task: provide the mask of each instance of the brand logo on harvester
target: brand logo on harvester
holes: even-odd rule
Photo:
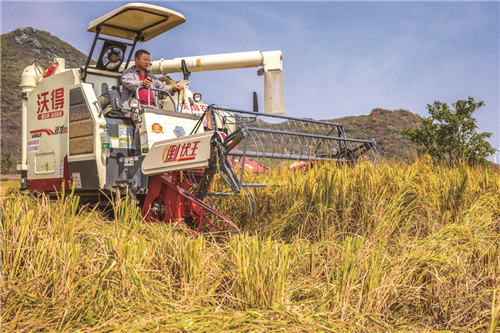
[[[162,155],[162,159],[164,163],[169,163],[173,162],[180,161],[192,160],[196,158],[197,151],[200,141],[196,141],[192,142],[188,142],[181,144],[177,144],[166,147],[163,151]]]
[[[38,108],[37,111],[38,117],[37,115],[38,120],[42,120],[55,118],[62,117],[64,114],[63,110],[64,106],[64,88],[60,88],[48,91],[37,94],[37,104]],[[48,96],[50,92],[50,97]]]
[[[48,134],[46,135],[64,134],[68,132],[68,127],[63,125],[59,126],[56,126],[54,130],[48,129],[49,128],[34,130],[30,131],[30,133],[32,136],[32,138],[41,137],[43,133]]]
[[[164,133],[161,124],[157,123],[153,123],[151,127],[152,132],[159,134],[160,133]]]

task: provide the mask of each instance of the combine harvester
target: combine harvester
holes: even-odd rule
[[[132,196],[142,207],[141,214],[147,221],[181,222],[198,232],[217,232],[238,231],[237,226],[212,206],[209,196],[228,194],[208,192],[214,177],[217,173],[234,193],[245,192],[245,187],[265,184],[244,184],[244,171],[263,172],[287,159],[294,169],[323,161],[336,161],[340,163],[354,163],[363,158],[376,158],[377,154],[374,139],[360,134],[355,138],[348,138],[342,124],[283,116],[284,106],[282,71],[282,56],[281,51],[232,53],[153,61],[150,69],[153,74],[183,73],[186,81],[192,72],[241,68],[260,67],[258,74],[264,76],[265,113],[255,111],[245,111],[204,104],[199,93],[194,93],[187,87],[171,96],[167,91],[151,88],[155,94],[155,105],[144,106],[136,99],[121,101],[121,72],[132,65],[131,60],[137,43],[147,41],[185,22],[184,16],[177,12],[150,4],[132,3],[123,6],[91,22],[88,28],[95,36],[86,64],[81,68],[66,69],[64,59],[56,58],[53,65],[46,71],[35,61],[22,72],[22,163],[17,168],[22,171],[21,190],[52,193],[73,187],[83,201],[99,201],[101,196]],[[90,65],[97,44],[101,46],[97,64]],[[121,39],[115,40],[102,37],[103,35]]]

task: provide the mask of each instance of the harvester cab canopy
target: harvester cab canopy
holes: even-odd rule
[[[145,42],[185,22],[184,16],[178,12],[165,8],[159,6],[141,3],[129,3],[89,23],[87,31],[95,33],[95,37],[87,60],[85,66],[82,70],[82,78],[85,78],[97,40],[102,40],[104,43],[97,63],[96,68],[102,70],[115,72],[119,70],[122,64],[127,46],[131,46],[127,60],[124,68],[127,68],[137,42]],[[100,38],[99,35],[104,35],[133,41],[133,44],[116,41]]]
[[[137,40],[143,42],[147,41],[185,22],[184,16],[178,12],[154,5],[139,3],[131,3],[123,6],[89,23],[88,31],[114,37],[131,40]]]

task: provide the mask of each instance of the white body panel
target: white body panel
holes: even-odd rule
[[[140,125],[140,135],[141,151],[145,148],[151,149],[154,143],[176,138],[178,137],[174,131],[177,126],[184,130],[184,135],[189,135],[199,120],[184,118],[178,116],[166,115],[146,112],[142,114],[142,121]],[[197,133],[203,132],[203,126],[200,126]]]
[[[215,132],[211,131],[202,133],[164,141],[156,142],[151,148],[148,154],[145,158],[142,165],[142,172],[147,175],[155,175],[168,172],[190,169],[204,168],[208,166],[211,153],[211,140]]]
[[[63,178],[63,162],[68,153],[69,100],[69,91],[68,87],[78,83],[78,78],[74,75],[73,71],[66,71],[57,75],[51,76],[43,79],[31,93],[28,99],[27,108],[27,153],[28,179]]]
[[[68,162],[92,159],[96,159],[99,181],[99,188],[103,189],[106,182],[106,162],[102,155],[101,133],[103,133],[106,126],[105,120],[103,116],[99,117],[100,110],[97,106],[97,97],[91,84],[87,83],[82,83],[81,86],[94,123],[94,153],[91,155],[69,155]]]
[[[105,122],[104,117],[98,117],[99,110],[95,103],[97,98],[92,85],[87,83],[82,83],[77,69],[63,71],[42,79],[35,89],[29,93],[26,110],[26,126],[27,130],[26,151],[27,174],[28,180],[57,179],[62,179],[64,171],[64,159],[67,158],[68,163],[79,161],[96,160],[99,177],[99,187],[104,188],[106,173],[105,161],[101,157],[100,135],[104,130]],[[90,114],[91,124],[90,130],[94,137],[91,152],[84,154],[70,155],[70,93],[71,89],[81,89],[85,104]]]

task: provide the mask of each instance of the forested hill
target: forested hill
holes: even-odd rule
[[[326,121],[341,123],[349,125],[374,138],[377,144],[377,149],[380,154],[389,158],[394,157],[398,159],[405,159],[415,151],[418,147],[400,134],[402,128],[415,128],[420,126],[422,119],[421,117],[407,110],[401,109],[392,111],[378,108],[374,108],[369,115],[355,116],[348,116]],[[355,137],[357,132],[349,128],[349,126],[345,126],[347,135]]]
[[[21,75],[24,68],[32,63],[35,59],[41,64],[44,69],[48,68],[55,57],[60,57],[66,59],[66,67],[71,68],[81,67],[85,63],[86,55],[76,49],[72,46],[47,32],[28,27],[17,29],[11,32],[1,35],[1,149],[2,153],[10,151],[14,157],[15,163],[19,163],[21,154],[21,90],[19,86],[21,82]]]
[[[2,153],[10,151],[16,164],[20,162],[21,150],[21,91],[19,86],[23,69],[32,63],[35,58],[46,70],[55,57],[66,58],[66,68],[77,68],[83,66],[87,56],[65,42],[47,32],[38,30],[30,27],[26,27],[1,35],[1,149]],[[339,122],[353,126],[375,139],[380,153],[389,157],[405,158],[415,147],[406,139],[402,137],[399,133],[403,127],[418,126],[421,121],[420,117],[406,110],[396,110],[392,111],[374,108],[368,116],[349,116],[328,121]],[[356,132],[346,127],[348,135],[355,136]]]

